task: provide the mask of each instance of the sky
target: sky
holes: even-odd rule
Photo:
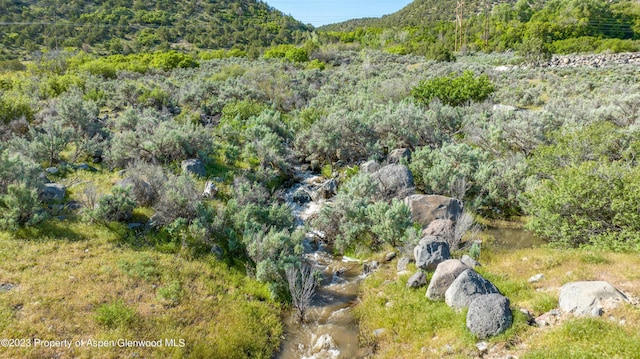
[[[291,15],[298,20],[306,24],[311,24],[317,27],[322,25],[340,22],[350,19],[368,17],[378,17],[396,12],[413,1],[411,0],[265,0],[267,4],[283,12],[284,14]]]

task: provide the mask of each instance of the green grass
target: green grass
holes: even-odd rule
[[[485,277],[490,280],[510,299],[514,323],[506,332],[488,340],[504,358],[507,354],[528,358],[640,358],[640,308],[629,304],[607,312],[602,318],[571,319],[553,327],[538,328],[527,325],[527,318],[519,309],[526,309],[536,317],[558,307],[558,290],[566,282],[581,280],[606,280],[635,299],[640,295],[640,277],[637,273],[640,259],[636,254],[588,251],[579,249],[560,250],[544,247],[511,251],[484,249],[480,260],[483,266],[476,269]],[[425,297],[425,289],[406,289],[407,275],[396,277],[395,260],[366,279],[362,287],[361,303],[356,308],[363,344],[370,345],[375,351],[375,358],[423,357],[428,358],[451,357],[465,358],[478,356],[476,340],[466,328],[464,312],[455,312],[443,302],[432,302]],[[544,279],[530,284],[528,278],[539,273],[544,274]],[[375,337],[373,330],[384,328],[384,334]],[[413,272],[417,269],[412,264],[409,271]]]
[[[528,359],[569,358],[640,358],[640,335],[636,329],[623,326],[617,323],[601,318],[581,318],[565,322],[560,326],[546,332],[532,344],[532,350],[523,357]]]
[[[150,358],[185,357],[218,358],[271,358],[278,349],[283,329],[281,321],[281,305],[273,301],[266,286],[247,277],[243,271],[226,265],[209,256],[196,260],[188,260],[173,253],[161,253],[152,248],[123,245],[117,233],[99,226],[70,222],[64,230],[22,230],[22,236],[34,235],[28,239],[17,238],[6,232],[0,232],[0,282],[17,285],[14,289],[0,294],[0,338],[82,339],[111,340],[122,338],[132,340],[157,340],[161,338],[185,339],[185,347],[165,347],[153,349],[113,348],[13,348],[0,350],[0,358],[76,357],[81,358],[108,358],[137,356]]]

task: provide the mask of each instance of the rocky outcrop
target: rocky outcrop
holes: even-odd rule
[[[482,339],[497,335],[504,332],[512,325],[513,317],[510,308],[510,302],[507,298],[499,294],[489,294],[479,296],[470,303],[466,319],[466,326],[477,338]]]
[[[437,267],[429,283],[426,294],[427,298],[434,300],[444,300],[446,291],[458,276],[463,272],[470,268],[457,259],[450,259],[440,263]]]
[[[410,288],[419,288],[425,286],[427,283],[427,278],[425,273],[421,271],[418,271],[409,278],[407,282],[407,287]]]
[[[39,192],[39,197],[40,201],[47,202],[58,202],[64,200],[66,193],[66,188],[64,185],[57,183],[44,183]]]
[[[453,221],[463,212],[463,205],[461,201],[457,199],[439,195],[431,195],[413,194],[404,199],[405,203],[411,210],[413,221],[425,227],[435,220],[440,219],[447,219]]]
[[[182,172],[202,177],[206,177],[206,169],[204,163],[199,159],[190,159],[182,161],[181,166]]]
[[[541,65],[544,67],[560,68],[561,67],[601,67],[628,64],[640,64],[640,53],[636,52],[634,53],[600,54],[574,55],[555,55],[548,63]]]
[[[405,148],[400,148],[392,151],[388,154],[387,159],[387,163],[390,164],[400,164],[403,160],[407,162],[407,163],[410,162],[411,158],[411,152],[409,149]]]
[[[414,249],[414,258],[418,268],[428,271],[434,271],[440,263],[450,258],[450,252],[449,245],[439,237],[424,237]]]
[[[450,307],[458,310],[468,307],[475,298],[485,294],[499,293],[498,289],[489,281],[473,270],[467,269],[457,277],[445,292],[445,301]]]
[[[624,301],[628,301],[628,298],[609,283],[604,281],[583,281],[581,282],[574,282],[568,283],[561,287],[559,299],[559,308],[564,311],[579,316],[598,316],[602,315],[604,309],[609,309]]]
[[[397,164],[392,164],[382,167],[370,176],[377,182],[380,192],[384,197],[389,199],[394,198],[402,198],[414,192],[414,183],[412,173],[406,166]]]

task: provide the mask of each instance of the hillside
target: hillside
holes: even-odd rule
[[[640,35],[640,4],[636,1],[573,0],[569,1],[554,0],[544,1],[494,1],[490,3],[478,0],[416,0],[397,12],[377,19],[356,19],[319,28],[330,41],[353,42],[369,48],[381,48],[393,53],[403,54],[412,53],[423,55],[435,60],[451,60],[452,56],[446,52],[521,50],[524,54],[534,54],[533,58],[545,57],[552,53],[626,52],[638,51]]]
[[[454,0],[415,0],[397,12],[377,18],[372,18],[354,19],[339,23],[324,26],[318,29],[329,31],[351,31],[359,27],[396,27],[419,26],[438,21],[451,21],[455,20],[458,1]],[[468,16],[482,13],[491,10],[494,6],[505,3],[510,4],[515,4],[518,0],[495,0],[491,1],[481,0],[465,0],[463,5],[460,9],[462,13]]]
[[[96,47],[110,53],[126,53],[154,49],[166,49],[170,47],[199,48],[235,48],[245,49],[299,41],[309,27],[262,2],[253,0],[229,1],[196,0],[178,1],[152,0],[148,1],[132,0],[122,0],[108,1],[104,0],[71,2],[60,0],[49,1],[39,0],[32,1],[0,0],[0,40],[5,56],[16,49],[31,52],[42,46],[51,49],[69,47],[79,48]]]

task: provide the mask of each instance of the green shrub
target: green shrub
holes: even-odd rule
[[[100,196],[96,209],[89,209],[89,216],[93,219],[102,222],[121,221],[125,221],[131,218],[135,203],[130,194],[130,189],[118,186],[114,186],[111,191],[113,193]]]
[[[105,304],[99,307],[96,311],[95,319],[97,323],[104,326],[109,329],[127,329],[131,327],[137,319],[137,315],[135,310],[128,307],[122,300],[118,300],[109,304]]]
[[[9,230],[17,230],[19,227],[36,225],[47,218],[47,214],[42,208],[38,199],[38,194],[37,190],[28,187],[23,183],[15,185],[9,185],[6,193],[0,195],[0,229]]]
[[[431,101],[437,98],[444,103],[453,106],[459,106],[472,101],[478,102],[487,99],[489,95],[495,91],[495,86],[492,84],[487,75],[481,75],[476,77],[472,71],[466,69],[460,77],[453,74],[443,77],[438,77],[428,80],[420,82],[412,91],[412,95],[416,101],[425,105],[429,105]]]

